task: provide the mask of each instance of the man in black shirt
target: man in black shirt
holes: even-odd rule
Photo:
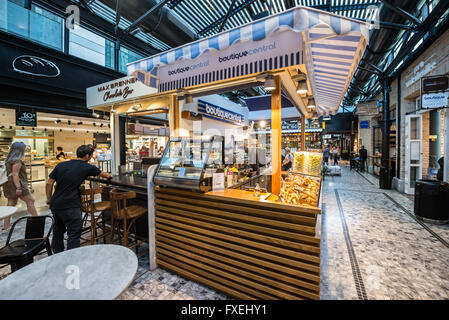
[[[365,163],[367,159],[367,151],[363,145],[359,152],[360,159],[360,163],[361,169],[360,171],[364,172],[365,170]]]
[[[96,167],[88,163],[93,154],[94,149],[88,146],[84,145],[77,148],[77,159],[59,163],[51,173],[47,182],[46,186],[47,204],[49,204],[55,220],[52,243],[53,251],[57,253],[64,251],[64,233],[67,231],[68,238],[67,243],[67,250],[80,247],[80,239],[82,231],[82,220],[81,201],[79,191],[81,185],[88,176],[99,176],[108,179],[112,177],[109,173],[102,172]],[[53,186],[56,181],[56,188],[53,194]]]

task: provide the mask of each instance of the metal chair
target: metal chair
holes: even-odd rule
[[[52,255],[52,251],[49,238],[54,226],[54,221],[53,217],[49,215],[43,216],[22,217],[15,221],[10,230],[5,246],[0,249],[0,263],[9,264],[11,265],[11,271],[13,272],[29,264],[33,263],[34,259],[34,256],[38,255],[41,250],[46,249],[48,255]],[[25,219],[26,219],[26,227],[24,239],[16,240],[10,243],[11,238],[17,223]],[[51,219],[52,222],[47,234],[44,236],[45,230],[46,219]]]
[[[136,223],[137,219],[143,216],[147,212],[147,208],[137,205],[127,206],[127,200],[136,198],[136,194],[134,191],[124,192],[120,192],[116,189],[112,189],[110,192],[110,198],[112,210],[111,221],[111,244],[113,240],[115,232],[116,230],[118,233],[119,241],[121,245],[121,241],[120,222],[121,222],[123,226],[123,230],[124,246],[131,248],[138,246],[138,241],[135,237],[135,243],[129,246],[129,238],[131,227],[134,227],[134,233],[136,236]]]

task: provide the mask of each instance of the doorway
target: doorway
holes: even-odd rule
[[[421,115],[407,115],[406,118],[406,135],[405,139],[406,143],[405,148],[406,164],[405,185],[406,193],[410,194],[414,194],[416,181],[422,178],[422,119]]]

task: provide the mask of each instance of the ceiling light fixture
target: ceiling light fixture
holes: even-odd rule
[[[308,90],[307,86],[307,82],[304,80],[302,80],[298,82],[297,89],[297,93],[301,95],[307,94]]]
[[[312,109],[316,107],[315,100],[314,98],[310,98],[308,99],[308,103],[307,107],[310,109]]]
[[[100,114],[99,114],[94,111],[93,110],[92,115],[94,118],[100,118]]]
[[[274,91],[276,88],[276,83],[273,76],[272,75],[268,75],[266,78],[264,85],[264,90],[268,91],[269,92]]]
[[[266,126],[266,121],[262,120],[261,122],[260,120],[258,124],[260,128],[265,128]]]

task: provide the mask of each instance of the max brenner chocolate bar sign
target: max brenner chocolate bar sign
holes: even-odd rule
[[[140,97],[158,92],[156,89],[148,87],[135,77],[129,76],[89,88],[86,90],[87,96],[87,104],[88,108],[120,102],[135,99]]]

